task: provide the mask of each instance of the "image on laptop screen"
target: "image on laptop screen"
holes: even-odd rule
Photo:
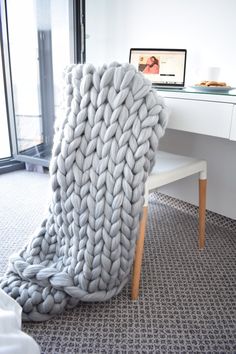
[[[185,81],[186,58],[187,54],[187,49],[149,49],[131,48],[130,53],[129,62],[132,64],[141,72],[151,81],[153,85],[160,87],[184,87]]]

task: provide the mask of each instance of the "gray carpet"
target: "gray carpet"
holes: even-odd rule
[[[142,280],[139,300],[133,303],[130,299],[130,285],[126,287],[120,295],[108,302],[90,304],[82,303],[77,307],[45,323],[25,323],[22,328],[35,338],[44,353],[72,354],[77,353],[218,353],[236,353],[236,222],[231,220],[224,224],[217,215],[208,218],[206,236],[207,240],[205,250],[200,252],[197,247],[197,218],[192,212],[192,208],[177,202],[171,203],[169,199],[153,193],[149,202],[149,216],[142,273]],[[0,176],[0,258],[1,274],[5,270],[8,256],[24,244],[42,220],[49,193],[49,176],[20,171]],[[218,225],[223,224],[232,226],[227,228]],[[176,203],[181,206],[176,208]]]

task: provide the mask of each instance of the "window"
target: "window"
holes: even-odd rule
[[[11,155],[10,145],[9,141],[9,137],[8,122],[6,108],[5,91],[5,87],[3,74],[2,55],[2,50],[0,45],[0,159],[10,157]]]

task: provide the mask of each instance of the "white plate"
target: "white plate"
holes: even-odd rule
[[[199,86],[195,85],[197,86],[189,86],[192,88],[199,91],[210,92],[227,92],[235,88],[232,87],[228,87],[220,86],[215,87],[207,86]]]

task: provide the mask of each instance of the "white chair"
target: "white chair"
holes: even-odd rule
[[[160,187],[180,179],[199,173],[199,248],[204,249],[205,239],[205,221],[206,199],[207,169],[207,163],[203,160],[199,160],[185,156],[177,155],[159,151],[157,157],[157,159],[151,174],[148,178],[145,187],[145,201],[142,218],[140,225],[139,237],[136,243],[136,249],[133,269],[132,292],[132,300],[137,300],[139,293],[139,288],[144,241],[148,207],[148,195]]]

